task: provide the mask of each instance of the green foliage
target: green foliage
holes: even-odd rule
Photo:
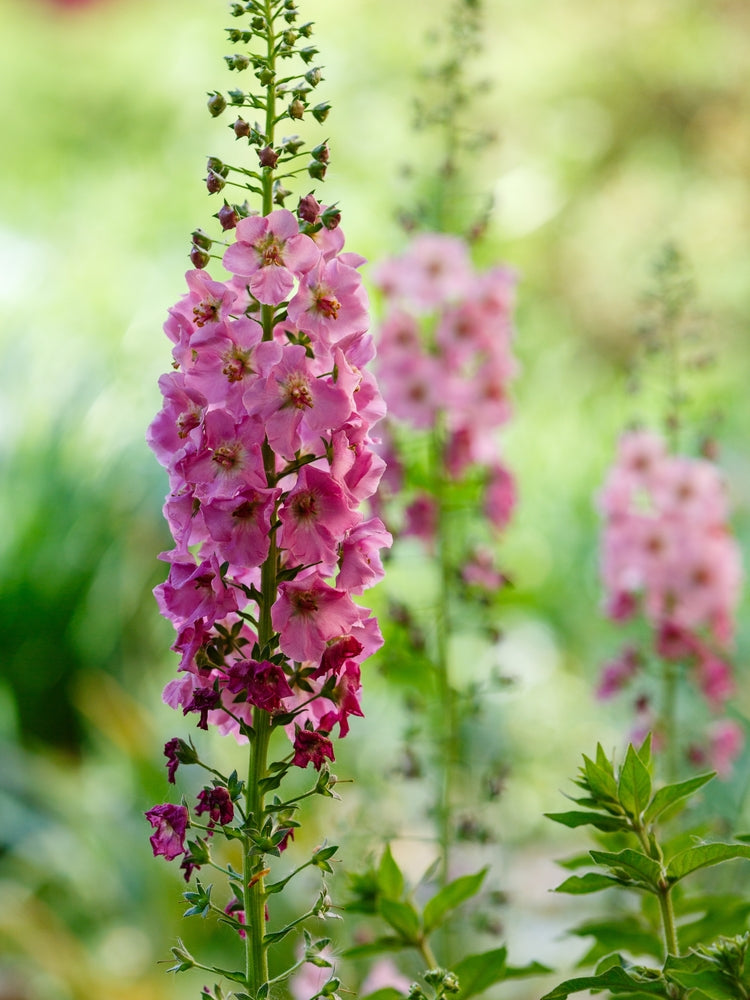
[[[653,790],[653,764],[648,740],[638,751],[631,744],[617,772],[599,745],[595,761],[585,757],[576,783],[587,796],[575,800],[583,811],[547,815],[567,827],[593,826],[600,841],[612,840],[619,850],[590,850],[589,860],[598,870],[568,877],[555,891],[577,895],[615,888],[633,891],[640,900],[640,909],[615,920],[610,917],[584,922],[571,931],[579,937],[592,937],[595,942],[581,963],[598,962],[593,974],[566,980],[546,995],[544,1000],[564,1000],[567,995],[585,990],[637,997],[657,996],[675,1000],[694,990],[704,1000],[747,1000],[749,984],[744,964],[749,936],[726,937],[747,920],[750,908],[740,896],[715,899],[698,895],[690,901],[674,892],[676,885],[699,870],[731,860],[750,858],[750,845],[715,842],[691,843],[689,832],[665,841],[660,823],[673,816],[714,776],[708,773]],[[645,967],[622,953],[659,960],[661,967]],[[679,925],[675,917],[700,912],[699,919]],[[654,925],[652,904],[656,898],[662,927]],[[682,955],[679,936],[692,950]]]

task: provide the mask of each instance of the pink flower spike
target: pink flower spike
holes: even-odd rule
[[[185,806],[168,804],[156,805],[144,814],[155,831],[150,838],[154,856],[163,856],[167,860],[172,860],[185,852],[184,838],[188,824],[188,812]]]

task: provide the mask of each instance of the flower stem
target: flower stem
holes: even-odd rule
[[[668,887],[658,893],[658,897],[662,920],[666,950],[668,955],[679,956],[680,952],[677,936],[673,907],[671,897],[671,889]]]

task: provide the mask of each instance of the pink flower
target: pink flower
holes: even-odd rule
[[[501,531],[507,526],[516,502],[516,493],[515,482],[512,476],[505,466],[497,464],[490,467],[484,498],[484,512],[489,522],[497,531]]]
[[[198,793],[198,804],[195,809],[196,815],[208,814],[208,834],[211,834],[216,824],[227,825],[231,823],[234,817],[234,807],[227,788],[219,785],[211,788],[206,787]]]
[[[280,634],[280,647],[287,655],[298,661],[319,661],[329,640],[350,633],[352,627],[360,618],[361,611],[351,600],[346,592],[329,586],[316,574],[292,583],[282,583],[279,588],[279,597],[272,609],[272,625]]]
[[[293,743],[295,753],[292,762],[294,766],[305,768],[311,762],[315,769],[319,771],[326,759],[334,760],[333,744],[326,736],[318,732],[297,727]]]
[[[248,278],[249,289],[258,301],[265,304],[276,305],[286,300],[294,287],[294,279],[308,271],[320,259],[320,251],[309,237],[300,233],[296,218],[291,212],[281,209],[266,217],[254,216],[239,220],[236,230],[236,242],[226,249],[223,259],[224,266],[233,274]]]
[[[150,838],[154,856],[164,856],[166,860],[172,860],[185,851],[184,839],[188,823],[188,811],[183,805],[163,804],[153,807],[144,814],[155,831]]]

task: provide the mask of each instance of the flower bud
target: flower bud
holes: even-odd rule
[[[266,87],[272,84],[274,79],[274,72],[268,67],[261,67],[256,73],[256,77],[261,85],[262,86]]]
[[[292,47],[298,38],[298,34],[295,30],[291,29],[287,29],[283,34],[283,41],[287,46]]]
[[[318,145],[311,150],[311,155],[314,159],[326,164],[329,162],[329,146],[325,142]]]
[[[318,54],[319,50],[314,46],[307,46],[300,49],[298,53],[302,59],[306,64],[311,62],[314,57]],[[302,28],[299,33],[303,33]]]
[[[237,138],[246,137],[250,135],[251,128],[248,122],[238,116],[232,127]]]
[[[327,169],[327,165],[317,160],[312,160],[307,167],[308,173],[313,179],[320,180],[324,179]]]
[[[313,107],[312,112],[313,115],[318,122],[322,124],[328,116],[331,106],[329,102],[324,102]]]
[[[207,170],[219,174],[225,178],[228,174],[229,169],[219,158],[211,156],[207,160]]]
[[[241,106],[244,104],[246,93],[240,89],[228,90],[228,94],[231,104]]]
[[[259,162],[261,167],[267,167],[272,169],[276,167],[280,155],[270,146],[267,146],[257,151],[259,160]]]
[[[304,141],[297,135],[287,136],[281,139],[281,146],[284,152],[293,155],[297,153],[304,144]]]
[[[239,220],[239,215],[235,208],[225,202],[217,214],[222,230],[227,231],[235,228]]]
[[[234,55],[224,57],[230,70],[235,70],[242,71],[248,68],[250,64],[250,58],[244,54],[232,54]]]
[[[243,15],[245,11],[242,4],[234,2],[231,6],[230,14],[234,17],[239,17]]]
[[[273,202],[278,205],[283,206],[285,200],[291,193],[288,189],[284,188],[280,181],[276,180],[273,186]]]
[[[265,19],[261,16],[257,16],[252,19],[251,25],[254,31],[259,32],[263,31],[265,28]]]
[[[223,112],[226,107],[226,101],[222,94],[218,92],[210,93],[207,106],[212,117],[218,117]]]
[[[321,207],[319,202],[315,198],[311,192],[307,196],[301,197],[298,204],[297,213],[299,218],[306,222],[313,224],[317,222]]]
[[[302,119],[304,113],[305,107],[304,103],[299,98],[295,98],[288,106],[288,110],[289,116],[293,119]]]
[[[305,24],[298,26],[298,31],[300,35],[306,38],[310,38],[312,34],[313,22],[306,22]]]
[[[341,221],[341,211],[334,205],[326,208],[321,216],[321,220],[326,229],[333,230],[337,228]]]
[[[209,263],[210,255],[205,251],[194,245],[191,249],[189,256],[191,262],[196,269],[203,269]]]
[[[191,234],[191,238],[193,245],[204,250],[210,250],[212,246],[212,239],[204,231],[197,227]]]
[[[178,945],[171,948],[171,952],[178,965],[168,971],[185,971],[194,967],[196,963],[193,957],[186,948],[182,940],[178,938]]]
[[[225,185],[225,182],[221,175],[214,171],[210,170],[205,180],[207,189],[212,194],[217,193],[222,190]]]
[[[305,73],[304,78],[313,87],[317,86],[323,78],[322,77],[321,69],[318,67],[313,67]]]

